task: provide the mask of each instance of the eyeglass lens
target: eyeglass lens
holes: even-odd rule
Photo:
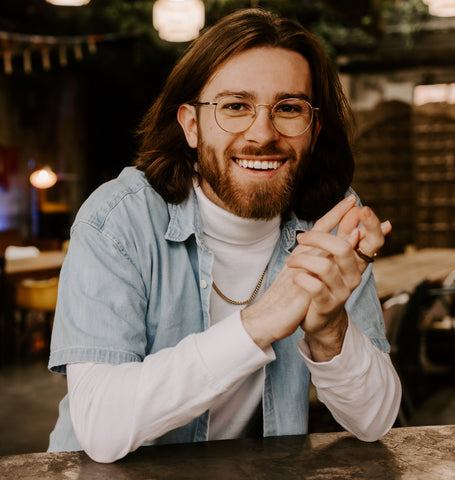
[[[302,99],[294,98],[281,100],[272,106],[270,115],[274,126],[280,133],[286,136],[296,136],[302,134],[310,127],[313,117],[313,108],[308,102]],[[218,124],[223,130],[232,133],[239,133],[248,129],[255,119],[257,107],[265,107],[270,108],[269,105],[256,105],[248,99],[242,97],[230,96],[219,100],[215,108],[215,117]]]

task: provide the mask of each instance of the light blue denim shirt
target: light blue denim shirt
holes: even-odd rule
[[[189,334],[201,332],[210,326],[209,302],[213,256],[204,243],[196,195],[192,189],[186,200],[178,205],[168,204],[152,188],[142,173],[133,167],[128,167],[114,180],[103,185],[92,194],[80,209],[71,231],[71,242],[60,276],[58,300],[52,337],[49,367],[52,371],[66,373],[66,364],[78,362],[104,362],[114,364],[126,362],[141,362],[145,356],[175,345]],[[307,433],[308,413],[309,372],[296,345],[302,334],[298,330],[294,335],[273,344],[276,360],[266,366],[263,399],[264,436],[303,434]],[[347,311],[360,331],[364,332],[380,350],[389,351],[371,266],[364,273],[361,285],[353,292],[346,305]],[[312,224],[293,217],[282,226],[281,236],[271,258],[265,284],[269,286],[285,264],[285,260],[296,244],[296,233],[310,229]],[[67,395],[60,404],[58,421],[50,439],[49,451],[76,450],[82,449],[73,433]],[[170,432],[151,443],[181,443],[207,440],[208,412],[186,425]]]

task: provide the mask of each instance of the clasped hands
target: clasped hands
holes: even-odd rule
[[[391,230],[391,225],[388,221],[381,223],[369,207],[360,207],[355,205],[355,196],[351,195],[340,202],[318,221],[311,230],[297,235],[298,244],[287,260],[286,264],[273,283],[259,300],[242,311],[242,320],[247,331],[253,339],[261,348],[265,348],[274,341],[291,335],[300,326],[305,332],[305,337],[315,361],[327,361],[340,352],[348,322],[344,305],[354,289],[360,284],[361,275],[369,264],[354,251],[357,247],[368,255],[373,255],[384,245],[384,238]],[[330,233],[338,226],[336,235]]]

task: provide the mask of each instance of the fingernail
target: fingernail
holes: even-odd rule
[[[391,227],[391,222],[388,220],[381,223],[381,230],[384,234],[384,232],[388,232]]]
[[[349,196],[345,197],[344,201],[347,203],[350,203],[354,201],[355,203],[356,199],[356,198],[354,194],[350,194]]]

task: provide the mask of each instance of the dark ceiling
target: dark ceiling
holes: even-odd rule
[[[72,18],[74,27],[80,29],[80,18],[89,23],[96,23],[101,30],[112,27],[112,22],[120,15],[128,16],[134,14],[135,9],[140,13],[152,6],[154,1],[138,0],[92,0],[88,6],[77,9],[70,7],[57,7],[49,4],[44,0],[0,0],[0,29],[10,31],[20,26],[26,26],[39,32],[40,29],[53,24],[56,29],[63,27],[67,30]],[[292,12],[298,15],[302,12],[310,12],[320,5],[328,7],[334,12],[345,22],[353,26],[359,26],[379,36],[383,31],[383,24],[381,16],[381,8],[382,0],[265,0],[204,0],[209,20],[226,11],[253,6],[271,8],[285,13]],[[369,22],[364,22],[367,17]],[[84,11],[89,13],[80,13]]]
[[[382,0],[322,0],[320,1],[329,7],[339,14],[341,18],[353,25],[365,28],[376,36],[382,36],[384,33],[384,24],[382,16]],[[365,18],[369,18],[370,20],[368,24],[363,23]]]

